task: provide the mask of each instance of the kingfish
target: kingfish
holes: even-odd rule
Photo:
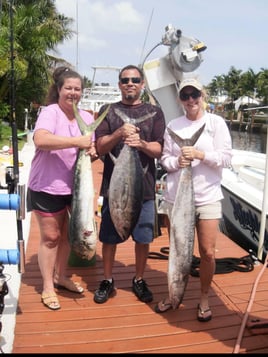
[[[196,218],[195,215],[195,204],[192,175],[192,166],[190,165],[180,169],[180,173],[176,195],[171,215],[170,226],[170,241],[168,265],[168,282],[169,298],[173,309],[178,308],[182,301],[191,269],[194,243]],[[205,123],[201,128],[194,133],[191,138],[183,139],[167,127],[167,131],[171,137],[179,147],[188,146],[193,146],[196,142],[203,131],[205,126]]]
[[[111,218],[115,227],[115,228],[122,240],[128,239],[138,221],[143,203],[144,191],[144,175],[147,169],[142,167],[139,154],[137,149],[126,144],[125,143],[118,157],[116,158],[110,153],[111,158],[114,163],[114,166],[109,187],[109,196],[108,198]],[[115,113],[126,123],[130,123],[132,124],[139,123],[152,117],[156,114],[156,112],[145,115],[138,119],[134,119],[127,117],[125,113],[121,112],[119,109],[115,109]]]
[[[69,224],[69,241],[72,249],[80,258],[89,260],[94,256],[96,251],[97,235],[96,223],[94,217],[94,189],[92,172],[91,157],[86,154],[86,149],[79,149],[75,167],[73,193]],[[86,125],[79,113],[74,102],[73,105],[74,113],[82,135],[92,134],[108,113],[110,105],[91,125]]]

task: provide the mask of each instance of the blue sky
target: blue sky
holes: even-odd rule
[[[203,61],[197,71],[200,79],[207,85],[216,75],[227,74],[231,66],[246,72],[250,67],[256,73],[263,68],[268,69],[268,0],[186,0],[121,0],[55,0],[56,8],[66,16],[74,18],[73,30],[78,30],[78,35],[59,46],[57,56],[64,58],[75,66],[79,73],[92,79],[93,73],[92,66],[113,66],[122,67],[128,64],[138,65],[154,46],[161,42],[166,26],[170,24],[181,31],[184,36],[193,37],[205,43],[207,49],[203,54]],[[104,71],[96,78],[97,82],[104,82],[117,83],[117,73]],[[165,56],[168,50],[166,46],[162,45],[152,52],[148,59],[153,59]]]

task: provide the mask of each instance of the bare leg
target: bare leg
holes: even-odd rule
[[[136,279],[144,278],[143,277],[149,252],[149,244],[145,244],[135,243],[135,250],[136,268]]]
[[[200,277],[201,289],[200,306],[204,311],[209,308],[208,297],[209,291],[215,270],[215,250],[216,240],[219,232],[218,227],[218,223],[219,223],[217,219],[209,220],[204,220],[200,219],[197,224],[197,234],[199,247],[200,259]]]
[[[71,249],[70,247],[68,235],[68,225],[69,221],[68,214],[66,213],[62,228],[62,232],[61,237],[58,248],[57,257],[55,265],[55,269],[57,276],[61,279],[67,278],[66,277],[66,271],[68,263],[68,261]]]
[[[104,278],[107,279],[111,279],[112,277],[113,266],[114,262],[117,245],[113,244],[109,244],[103,243],[102,248],[103,261],[104,269]]]
[[[61,230],[64,223],[65,213],[59,215],[50,217],[42,216],[36,213],[37,220],[39,224],[41,238],[38,253],[38,260],[39,266],[43,280],[43,293],[49,293],[54,292],[53,277],[57,258],[57,254],[60,240],[61,240]],[[65,254],[62,251],[61,254]]]

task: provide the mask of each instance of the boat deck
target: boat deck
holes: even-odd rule
[[[268,353],[268,323],[262,334],[254,332],[253,328],[242,329],[245,312],[248,313],[248,321],[256,320],[267,321],[268,317],[268,275],[262,264],[256,265],[251,272],[234,272],[226,274],[215,274],[210,293],[210,303],[213,315],[212,320],[206,323],[198,322],[196,318],[199,295],[199,278],[190,276],[183,303],[179,309],[161,314],[154,313],[154,305],[167,294],[167,259],[148,259],[145,278],[154,295],[154,301],[149,304],[140,303],[131,290],[131,283],[134,273],[134,246],[131,239],[118,246],[114,270],[114,277],[117,290],[115,295],[104,304],[94,304],[93,299],[94,291],[103,277],[101,245],[97,245],[96,263],[87,267],[69,267],[68,271],[71,277],[80,282],[85,289],[84,294],[80,295],[62,290],[58,292],[61,305],[61,309],[57,311],[49,311],[41,302],[42,282],[37,260],[37,253],[39,241],[39,230],[35,219],[32,215],[26,254],[25,272],[22,276],[16,316],[15,334],[12,353],[220,353]],[[216,253],[217,258],[231,257],[240,258],[249,254],[222,234],[217,242]],[[161,247],[168,247],[168,237],[166,227],[161,227],[162,234],[151,244],[150,252],[160,252]],[[102,174],[102,162],[99,160],[93,163],[94,179],[96,190],[96,205]],[[197,246],[194,255],[198,256]],[[238,339],[242,330],[242,339]],[[96,217],[98,224],[101,218]]]

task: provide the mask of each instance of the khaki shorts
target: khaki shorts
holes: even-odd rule
[[[221,201],[218,201],[214,203],[201,206],[197,206],[195,207],[196,215],[197,215],[199,219],[221,219],[222,217],[222,206]],[[160,205],[159,208],[159,212],[160,210],[161,214],[166,214],[169,218],[170,219],[173,206],[173,204],[169,202],[163,200]]]

